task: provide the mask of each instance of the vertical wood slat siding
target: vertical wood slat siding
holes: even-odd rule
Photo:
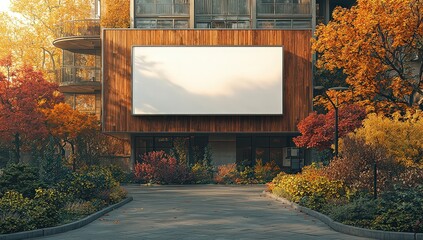
[[[297,131],[297,123],[312,111],[312,68],[310,43],[311,31],[307,30],[192,30],[151,30],[129,29],[105,29],[103,35],[103,131],[111,133],[152,132],[173,132],[177,133],[188,132],[293,132]],[[224,46],[241,45],[265,46],[272,45],[280,45],[284,46],[283,87],[283,116],[132,116],[131,111],[132,94],[131,87],[131,50],[133,45],[185,45],[189,46],[196,45],[209,46],[220,45]]]

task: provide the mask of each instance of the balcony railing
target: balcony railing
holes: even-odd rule
[[[289,14],[302,14],[307,15],[311,14],[311,5],[309,4],[287,3],[261,3],[257,5],[257,14],[268,15]]]
[[[62,67],[59,78],[59,85],[79,85],[79,84],[83,85],[96,82],[101,82],[101,70],[100,68],[92,67],[85,67],[73,66],[71,67]]]
[[[136,9],[136,16],[153,15],[171,15],[169,16],[178,15],[188,15],[189,13],[189,4],[140,4],[135,7]]]
[[[82,36],[100,36],[100,20],[98,19],[87,19],[85,20],[77,20],[65,22],[57,27],[57,33],[56,33],[58,37]]]

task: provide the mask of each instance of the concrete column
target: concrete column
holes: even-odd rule
[[[189,28],[195,28],[195,0],[191,0],[190,2],[189,11]]]
[[[250,0],[251,18],[250,16],[251,22],[251,27],[252,29],[256,29],[257,27],[257,7],[256,0]]]
[[[135,9],[134,4],[135,0],[131,0],[130,3],[130,28],[134,28],[135,26],[134,20],[135,16]]]

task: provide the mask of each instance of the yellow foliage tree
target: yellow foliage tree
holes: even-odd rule
[[[388,155],[393,157],[400,163],[406,166],[418,166],[423,167],[423,143],[422,139],[423,133],[423,113],[419,111],[413,113],[409,112],[404,116],[395,113],[391,119],[380,114],[370,114],[363,122],[363,127],[357,130],[353,137],[362,139],[369,145],[381,146],[386,149]]]
[[[101,26],[107,28],[128,28],[130,24],[130,0],[102,0],[101,21]]]
[[[419,103],[423,108],[423,103],[420,99],[423,94],[423,0],[358,0],[356,5],[350,9],[336,8],[333,13],[333,20],[326,25],[319,25],[316,30],[316,39],[312,40],[312,48],[318,53],[317,68],[333,71],[340,69],[347,75],[346,81],[350,86],[351,90],[339,95],[340,101],[350,101],[366,106],[368,111],[391,113],[400,110],[415,108]]]
[[[0,28],[0,45],[1,53],[6,55],[11,54],[17,65],[22,65],[27,64],[44,73],[48,80],[53,80],[57,79],[57,71],[60,65],[61,50],[54,47],[52,43],[54,39],[60,37],[57,30],[60,25],[67,21],[77,19],[84,19],[90,16],[92,6],[84,0],[11,0],[11,10],[14,15],[5,13],[0,14],[0,20],[2,24]]]

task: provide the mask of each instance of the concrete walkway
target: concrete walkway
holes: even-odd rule
[[[252,239],[291,239],[312,240],[319,239],[365,239],[335,232],[323,223],[305,214],[296,211],[286,205],[269,198],[261,196],[264,186],[230,186],[208,185],[162,186],[149,187],[136,185],[127,186],[129,194],[134,197],[133,201],[82,228],[73,231],[38,239],[59,239],[63,240],[78,239],[99,239],[103,240],[114,239]]]

